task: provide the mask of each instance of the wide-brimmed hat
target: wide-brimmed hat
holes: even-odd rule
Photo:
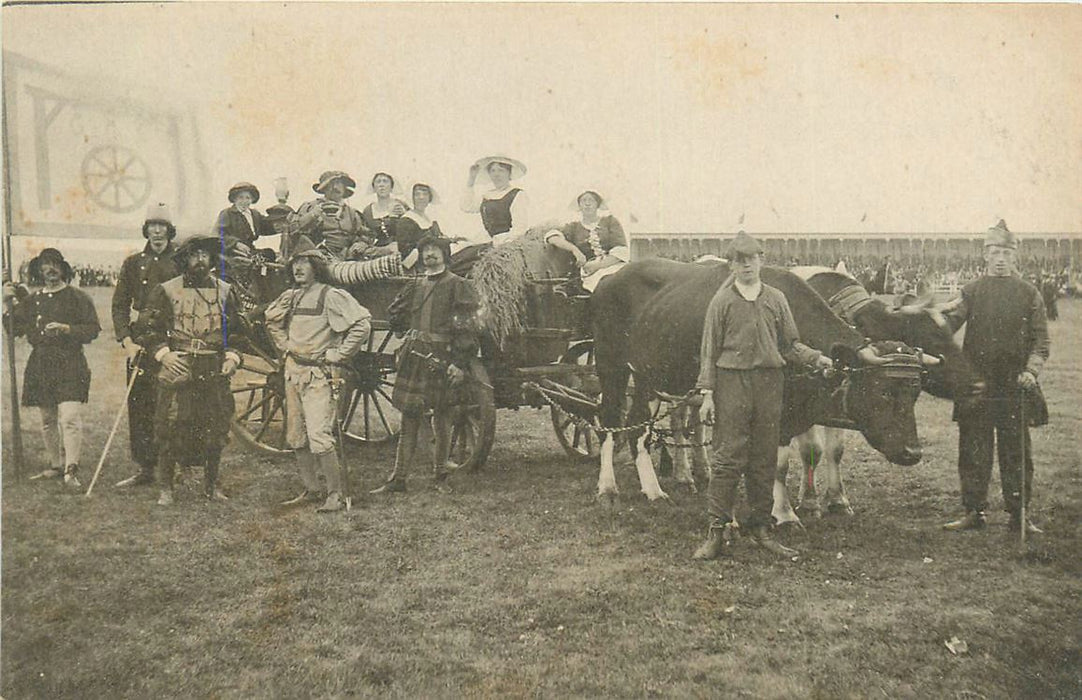
[[[63,255],[58,249],[49,247],[44,249],[33,259],[29,263],[28,268],[28,272],[31,278],[38,278],[41,274],[41,266],[43,262],[50,262],[60,267],[62,276],[65,282],[70,282],[73,278],[73,270],[71,265],[64,259]]]
[[[731,260],[738,256],[750,256],[764,253],[764,248],[758,240],[741,230],[732,240],[729,244],[727,251],[726,257]]]
[[[323,194],[328,185],[335,180],[342,179],[346,186],[346,192],[345,196],[348,197],[352,195],[356,187],[356,183],[354,179],[346,173],[342,171],[333,170],[323,172],[319,177],[318,182],[312,185],[313,190],[319,194]]]
[[[416,243],[416,248],[419,254],[427,246],[434,246],[440,248],[444,255],[445,261],[449,263],[451,256],[451,239],[433,234],[426,234]]]
[[[184,240],[177,248],[174,257],[179,260],[186,259],[188,255],[197,250],[203,250],[209,253],[215,261],[220,259],[223,243],[217,234],[193,234]]]
[[[381,175],[389,178],[392,184],[391,189],[391,195],[401,195],[402,191],[398,179],[385,171],[379,171],[372,176],[367,186],[367,194],[375,194],[374,180]]]
[[[425,180],[417,180],[409,183],[409,185],[406,193],[410,196],[410,204],[412,207],[412,199],[414,188],[421,186],[427,188],[431,195],[430,204],[435,205],[440,203],[440,197],[437,190]]]
[[[1001,219],[995,226],[988,229],[984,241],[984,246],[999,246],[1013,249],[1017,249],[1019,245],[1019,241],[1016,235],[1008,230],[1005,221]]]
[[[510,180],[516,179],[525,175],[527,171],[525,164],[515,159],[499,155],[494,155],[481,158],[474,163],[487,174],[489,166],[493,163],[503,163],[511,168]]]
[[[258,188],[254,185],[248,182],[238,182],[230,188],[228,195],[228,199],[231,203],[234,202],[238,194],[244,191],[250,192],[252,196],[252,205],[259,201],[260,195]]]
[[[608,210],[609,208],[607,201],[597,190],[591,189],[585,189],[578,194],[569,204],[569,209],[575,211],[579,211],[579,201],[583,195],[588,194],[595,196],[598,200],[598,210]]]
[[[271,222],[286,219],[291,215],[295,213],[293,209],[288,205],[284,204],[276,204],[266,209],[266,219]]]

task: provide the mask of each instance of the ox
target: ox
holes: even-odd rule
[[[591,300],[596,365],[602,391],[600,419],[603,428],[620,427],[623,399],[633,367],[635,387],[627,423],[632,426],[649,418],[648,403],[658,391],[681,396],[694,387],[706,310],[711,298],[730,273],[727,264],[698,265],[653,258],[631,264],[601,282]],[[788,299],[802,339],[807,345],[827,351],[846,368],[843,378],[832,381],[791,374],[786,383],[782,428],[783,445],[815,424],[831,424],[861,430],[870,444],[894,463],[912,465],[921,458],[913,409],[919,390],[920,356],[910,353],[881,359],[873,348],[864,347],[864,337],[837,317],[818,294],[797,276],[783,269],[764,267],[762,281],[779,289]],[[628,439],[643,493],[651,500],[668,497],[661,489],[641,431]],[[598,496],[613,498],[618,493],[613,466],[614,439],[611,432],[602,441]]]

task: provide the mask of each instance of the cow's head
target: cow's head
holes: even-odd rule
[[[984,388],[984,381],[969,361],[954,338],[952,330],[943,315],[941,307],[936,307],[930,297],[888,312],[902,325],[890,336],[903,339],[907,343],[941,359],[941,363],[930,368],[924,376],[923,388],[936,397],[950,399],[972,397],[981,393]]]
[[[922,453],[917,434],[914,406],[921,391],[921,376],[928,364],[934,364],[937,360],[896,341],[880,341],[856,350],[843,346],[837,346],[831,351],[834,358],[843,368],[846,378],[842,385],[844,412],[865,437],[869,444],[893,463],[906,466],[915,464],[921,459]]]

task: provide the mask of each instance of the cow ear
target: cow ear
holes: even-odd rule
[[[853,367],[857,366],[859,363],[856,350],[840,343],[836,343],[831,348],[830,355],[836,364],[844,368]]]

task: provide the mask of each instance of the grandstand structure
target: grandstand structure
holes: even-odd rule
[[[947,266],[962,260],[981,260],[984,233],[906,233],[880,234],[858,233],[753,233],[764,244],[767,260],[773,263],[796,263],[834,266],[842,257],[850,264],[872,263],[888,255],[900,263],[935,266]],[[632,259],[663,257],[681,260],[693,260],[704,255],[723,257],[726,246],[736,233],[637,233],[630,236]],[[1021,260],[1052,269],[1078,268],[1082,259],[1082,233],[1019,233]]]

